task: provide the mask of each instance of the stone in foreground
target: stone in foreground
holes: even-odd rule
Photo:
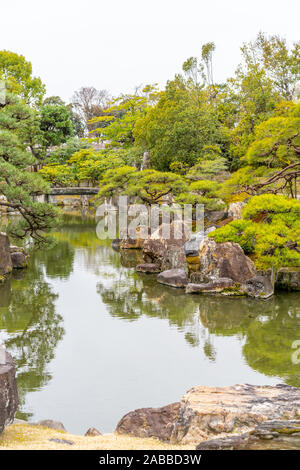
[[[262,422],[272,420],[294,420],[299,418],[300,412],[300,389],[286,385],[266,386],[257,386],[245,384],[228,387],[213,387],[201,386],[193,388],[184,396],[180,403],[179,416],[172,433],[171,442],[183,444],[199,444],[199,441],[215,438],[219,434],[221,438],[227,434],[249,432]]]
[[[178,420],[179,403],[174,403],[161,408],[143,408],[130,412],[123,417],[117,425],[116,432],[120,434],[125,434],[143,438],[151,437],[155,437],[163,441],[169,441],[172,433],[174,424]]]
[[[252,431],[236,436],[232,436],[221,439],[215,439],[200,443],[196,448],[198,450],[300,450],[300,420],[296,421],[268,421],[259,425]]]
[[[145,264],[140,264],[136,266],[136,271],[138,272],[147,273],[151,274],[156,273],[156,274],[160,272],[160,269],[158,265],[154,263],[143,263]]]
[[[5,427],[13,422],[15,413],[16,413],[18,406],[18,394],[16,381],[15,374],[15,368],[13,360],[10,354],[5,351],[5,364],[0,364],[0,434],[2,433]],[[3,357],[1,362],[4,362]]]
[[[182,399],[180,403],[176,403],[162,408],[145,408],[133,411],[124,416],[118,424],[116,431],[123,434],[128,434],[138,437],[153,437],[176,444],[185,445],[199,445],[200,442],[218,438],[226,438],[231,435],[243,434],[254,430],[256,426],[268,421],[289,421],[298,420],[300,415],[300,389],[282,384],[275,386],[258,386],[243,384],[226,387],[216,387],[200,386],[192,388]]]
[[[171,269],[162,272],[157,276],[157,280],[159,283],[178,288],[182,288],[186,286],[188,282],[188,280],[186,272],[182,269]]]

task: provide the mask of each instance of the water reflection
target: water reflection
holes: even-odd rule
[[[109,283],[98,282],[97,290],[112,316],[116,316],[127,321],[134,321],[144,315],[150,317],[158,317],[162,319],[168,319],[170,326],[176,326],[184,335],[187,342],[193,347],[201,347],[205,355],[210,361],[214,362],[218,353],[210,339],[211,335],[222,336],[237,336],[243,344],[242,351],[245,359],[251,368],[270,377],[275,376],[282,378],[287,384],[300,387],[300,366],[292,363],[291,356],[293,351],[291,345],[296,339],[300,339],[300,310],[298,293],[280,294],[266,301],[262,301],[246,298],[227,298],[216,296],[199,296],[185,295],[181,289],[168,288],[156,282],[155,276],[135,272],[134,268],[128,269],[140,262],[141,253],[137,250],[133,252],[121,252],[120,259],[121,266],[118,266]]]
[[[185,295],[183,290],[170,288],[157,283],[155,276],[135,272],[135,266],[142,261],[140,250],[114,251],[108,242],[97,240],[93,215],[88,212],[83,217],[79,214],[65,216],[63,225],[54,234],[58,244],[49,250],[32,252],[28,271],[18,271],[4,284],[0,284],[0,336],[15,359],[21,403],[19,417],[28,418],[30,414],[25,405],[26,395],[33,391],[45,389],[54,381],[55,393],[59,394],[63,375],[58,367],[65,367],[75,340],[81,340],[81,332],[84,327],[84,348],[91,343],[97,369],[88,374],[89,380],[95,380],[95,386],[90,382],[91,395],[97,388],[96,381],[100,379],[102,392],[110,397],[116,387],[111,370],[117,370],[122,358],[117,356],[121,351],[114,351],[114,340],[121,337],[124,329],[129,336],[135,352],[135,343],[146,341],[148,324],[137,321],[153,319],[151,335],[159,335],[162,328],[165,343],[155,345],[162,357],[161,374],[157,371],[158,383],[163,384],[166,379],[165,368],[170,356],[164,356],[166,345],[180,347],[179,356],[194,361],[190,366],[190,377],[193,386],[200,382],[198,368],[211,382],[204,378],[206,385],[215,384],[215,373],[223,374],[222,354],[228,355],[228,349],[243,354],[243,363],[261,375],[262,384],[266,380],[266,376],[279,378],[289,384],[300,386],[300,366],[291,363],[292,342],[300,338],[300,321],[299,294],[280,294],[266,301],[258,301],[251,299]],[[124,371],[123,381],[142,370],[147,374],[153,373],[149,364],[143,363],[142,369],[134,353],[123,349],[124,365],[128,359],[128,370]],[[184,391],[188,388],[183,370],[179,364],[170,386]],[[90,292],[77,316],[78,288],[84,293],[87,288]],[[60,363],[53,370],[49,363],[55,358],[60,342],[68,345],[60,351]],[[132,389],[128,389],[128,396],[124,393],[124,409],[115,412],[118,418],[132,406],[126,406],[132,396]],[[241,382],[239,370],[248,378],[248,369],[239,363],[236,380]],[[150,362],[153,355],[151,344],[143,357]],[[110,410],[105,403],[102,408],[110,415],[117,404],[112,402]],[[228,339],[229,343],[219,342],[217,338]],[[71,415],[79,403],[73,402]],[[178,336],[184,339],[184,345],[176,340]],[[94,403],[91,399],[91,412],[94,413]],[[165,389],[167,404],[169,391]],[[150,389],[145,385],[144,395]],[[55,369],[58,373],[59,380],[55,376]],[[106,354],[112,344],[110,354]],[[197,353],[191,356],[190,351]]]
[[[24,410],[25,397],[27,393],[44,387],[51,380],[51,375],[47,370],[47,366],[53,358],[57,344],[62,338],[64,333],[62,316],[55,312],[55,301],[57,297],[50,286],[44,279],[42,266],[37,253],[32,259],[30,268],[25,271],[18,271],[2,285],[0,285],[0,331],[4,337],[5,346],[13,356],[16,364],[20,404],[18,416],[23,419],[29,418],[31,414]]]

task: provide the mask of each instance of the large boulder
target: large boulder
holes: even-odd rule
[[[299,419],[300,409],[300,389],[282,384],[274,386],[259,386],[243,384],[234,386],[220,387],[198,386],[188,391],[181,401],[161,408],[144,408],[133,411],[125,415],[117,425],[116,432],[141,437],[153,437],[176,444],[185,445],[198,445],[204,441],[219,438],[226,438],[233,435],[239,435],[253,431],[257,426],[270,421],[291,421]],[[283,427],[279,423],[277,431]],[[298,429],[292,424],[294,431]]]
[[[257,386],[244,384],[225,387],[216,387],[200,386],[190,389],[180,402],[178,419],[174,426],[170,441],[174,443],[187,444],[197,444],[201,441],[214,438],[218,435],[222,437],[232,434],[240,434],[251,431],[260,423],[271,420],[293,420],[299,418],[300,402],[300,389],[282,384],[274,386]]]
[[[9,424],[13,422],[15,414],[17,410],[18,406],[18,394],[16,381],[15,374],[15,368],[13,360],[10,354],[9,354],[0,346],[1,349],[0,354],[0,434],[2,433],[5,427]]]
[[[0,233],[0,276],[2,276],[11,272],[12,270],[12,263],[10,249],[10,242],[8,237],[5,233],[1,232]]]
[[[216,210],[212,211],[205,211],[204,216],[205,223],[206,227],[207,227],[213,224],[217,224],[223,220],[227,218],[228,214],[226,210]]]
[[[201,241],[199,252],[199,271],[204,278],[229,278],[237,282],[242,283],[247,281],[257,275],[256,269],[253,262],[245,255],[239,244],[230,242],[220,243],[216,243],[213,238],[206,237]]]
[[[172,434],[174,424],[178,418],[179,407],[180,407],[179,403],[175,403],[159,408],[143,408],[130,412],[123,417],[118,424],[116,430],[117,433],[131,435],[138,437],[145,438],[155,437],[163,441],[169,441]]]
[[[162,284],[164,284],[169,286],[178,288],[182,288],[186,286],[188,282],[188,278],[186,272],[182,269],[174,268],[176,269],[172,269],[161,272],[157,277],[157,281]]]
[[[266,299],[270,297],[274,294],[274,285],[272,272],[268,275],[269,274],[262,275],[258,275],[248,280],[240,286],[239,292],[247,294],[247,296],[257,298]]]
[[[254,430],[237,436],[233,436],[205,441],[201,442],[196,448],[198,450],[300,450],[300,421],[292,420],[290,421],[268,421],[258,425]]]
[[[159,266],[160,270],[162,271],[176,268],[185,269],[186,265],[186,259],[184,249],[184,244],[190,237],[191,233],[187,226],[183,222],[175,221],[170,224],[170,228],[167,224],[163,224],[147,239],[146,239],[143,245],[143,257],[146,263],[153,263]]]
[[[275,283],[275,288],[279,290],[296,291],[300,291],[300,267],[283,267],[278,270]]]
[[[20,251],[18,252],[11,253],[11,257],[12,263],[14,269],[22,269],[27,267],[28,261],[27,263],[28,258],[26,254]]]

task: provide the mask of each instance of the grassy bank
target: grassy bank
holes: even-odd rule
[[[193,449],[189,446],[174,446],[164,443],[152,438],[150,439],[136,438],[129,436],[113,434],[107,434],[95,437],[88,437],[70,434],[66,432],[55,430],[41,426],[35,426],[23,424],[14,424],[7,427],[0,438],[0,450],[70,450],[86,450],[90,449],[101,450],[140,450],[171,449],[175,450],[184,449]],[[73,444],[53,442],[51,439],[57,439],[72,442]]]

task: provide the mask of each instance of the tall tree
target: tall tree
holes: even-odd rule
[[[32,73],[32,66],[30,62],[26,60],[24,56],[9,51],[3,50],[0,53],[0,80],[4,80],[8,89],[12,92],[15,93],[29,105],[33,105],[37,106],[41,105],[43,97],[46,91],[45,86],[39,77],[34,77]]]
[[[21,218],[11,222],[5,229],[16,238],[23,238],[29,235],[38,243],[43,243],[45,240],[45,232],[55,225],[56,221],[57,211],[52,205],[36,202],[34,197],[47,192],[49,188],[46,182],[37,174],[26,171],[27,167],[35,162],[34,156],[28,151],[27,146],[21,139],[21,128],[31,117],[32,111],[18,100],[16,96],[11,94],[7,93],[4,101],[0,106],[0,194],[5,197],[0,200],[0,206],[9,207],[18,212]]]
[[[98,116],[102,115],[102,111],[105,109],[110,98],[107,90],[98,90],[94,87],[82,87],[75,92],[72,98],[72,106],[74,111],[80,116],[84,123],[87,131],[93,130],[96,127],[89,123],[89,121]]]

